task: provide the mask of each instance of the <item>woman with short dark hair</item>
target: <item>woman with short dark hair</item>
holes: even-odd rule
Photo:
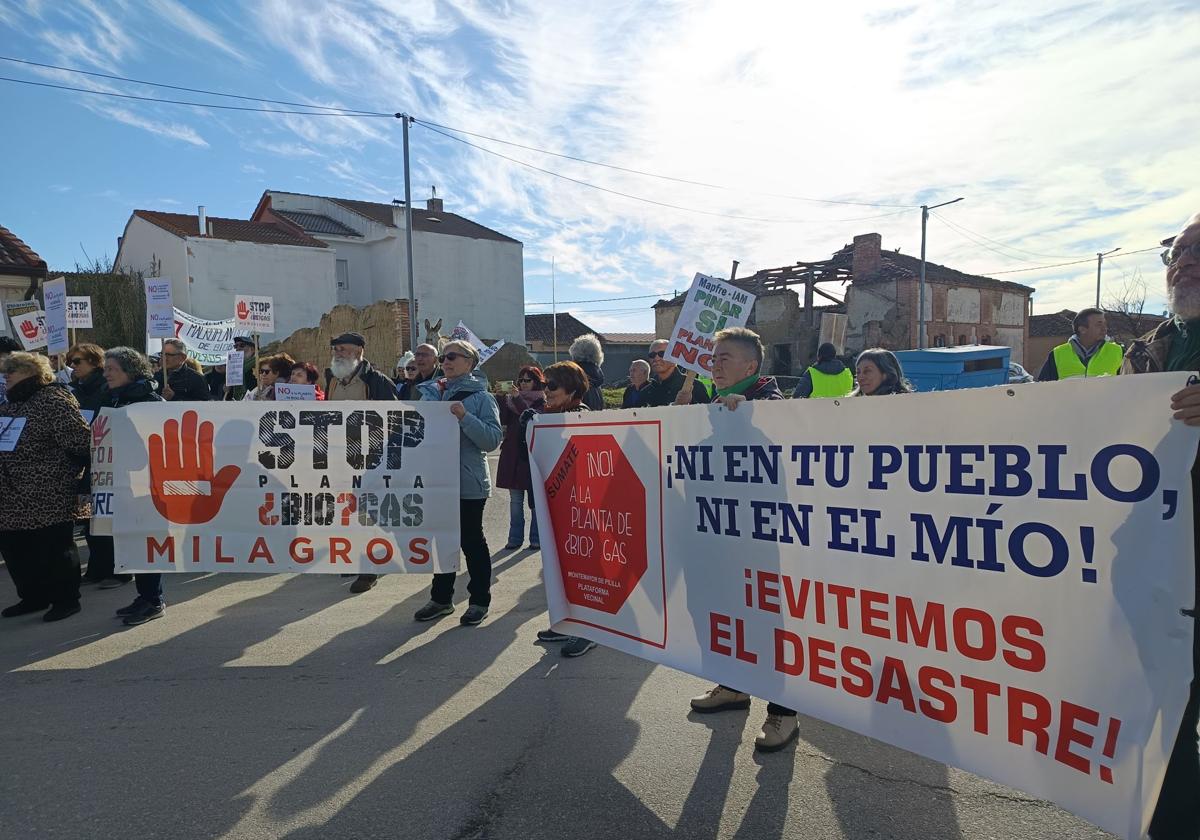
[[[314,386],[316,400],[325,400],[324,390],[319,386],[320,373],[314,364],[305,362],[295,362],[291,369],[288,381],[292,384],[310,384]]]
[[[497,486],[510,492],[510,525],[506,550],[521,548],[524,537],[526,498],[530,514],[529,548],[536,550],[541,547],[531,488],[528,454],[522,434],[521,418],[526,410],[540,408],[543,403],[544,374],[538,365],[528,365],[521,368],[516,379],[517,390],[498,400],[501,421],[505,429],[496,474]]]
[[[288,354],[280,354],[260,359],[257,369],[257,387],[248,391],[243,399],[249,401],[275,400],[274,384],[278,381],[285,383],[289,381],[295,361]]]
[[[74,548],[74,521],[90,516],[90,505],[80,491],[90,463],[91,433],[69,388],[57,382],[46,356],[16,351],[0,359],[0,371],[7,383],[6,403],[0,404],[0,434],[4,434],[13,447],[0,449],[0,550],[20,600],[0,612],[5,618],[45,611],[44,621],[58,621],[79,612],[80,563]]]
[[[100,406],[105,388],[103,373],[103,348],[91,342],[73,345],[66,353],[67,365],[72,369],[71,380],[69,385],[82,411],[91,412],[93,416]]]
[[[566,361],[550,365],[545,369],[546,383],[544,390],[544,407],[539,411],[532,409],[525,412],[522,418],[521,440],[527,439],[525,430],[535,414],[545,414],[589,411],[583,399],[589,390],[590,382],[584,370],[574,362]],[[542,642],[562,642],[561,655],[568,657],[579,657],[595,647],[596,643],[587,639],[549,629],[538,632],[537,637]]]

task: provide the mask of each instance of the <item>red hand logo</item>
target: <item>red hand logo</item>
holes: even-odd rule
[[[246,301],[238,301],[236,308],[237,316],[239,320],[244,321],[249,318],[249,308]]]
[[[20,324],[21,331],[25,338],[32,340],[37,337],[38,331],[38,326],[35,322],[26,320]]]
[[[156,508],[163,517],[176,524],[201,524],[211,521],[220,510],[224,497],[241,472],[237,465],[228,465],[214,475],[213,458],[214,425],[207,421],[199,425],[196,411],[186,411],[183,417],[181,441],[179,421],[173,419],[167,420],[163,429],[163,437],[153,434],[149,438],[149,465],[151,480],[151,495]]]
[[[109,431],[108,422],[108,418],[104,416],[100,416],[95,419],[92,427],[93,447],[98,447],[103,441]]]

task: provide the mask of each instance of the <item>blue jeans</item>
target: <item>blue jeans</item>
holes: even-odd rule
[[[525,520],[525,499],[528,495],[528,502],[530,519],[529,540],[530,544],[535,545],[540,544],[534,504],[531,490],[510,489],[510,526],[507,545],[519,545],[523,543]]]

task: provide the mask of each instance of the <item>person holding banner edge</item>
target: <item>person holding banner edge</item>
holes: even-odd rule
[[[1172,371],[1200,371],[1200,212],[1189,218],[1162,256],[1166,269],[1166,289],[1169,306],[1174,316],[1131,344],[1125,354],[1120,373],[1124,375]],[[1181,610],[1193,619],[1193,648],[1192,677],[1188,698],[1149,830],[1152,840],[1197,840],[1200,836],[1200,726],[1200,626],[1197,609],[1200,604],[1200,463],[1199,459],[1191,469],[1196,572],[1191,608]],[[1200,384],[1191,384],[1172,396],[1173,418],[1191,426],[1200,426]]]
[[[104,407],[122,408],[130,404],[161,401],[161,397],[156,393],[148,360],[131,347],[114,347],[106,351],[104,358],[104,374],[108,389]],[[137,595],[129,605],[116,611],[116,615],[128,626],[137,626],[162,617],[165,613],[165,603],[163,596],[162,575],[157,573],[136,573],[134,578]],[[112,543],[112,537],[107,537],[108,542]]]
[[[459,421],[460,433],[459,465],[460,473],[460,541],[469,575],[469,605],[459,622],[466,626],[479,625],[487,615],[491,600],[490,591],[492,571],[490,553],[483,530],[483,512],[492,487],[485,453],[499,448],[503,434],[496,400],[487,390],[487,378],[476,369],[479,362],[479,353],[468,341],[447,342],[439,359],[445,378],[423,382],[418,386],[422,400],[449,402],[451,414]],[[434,574],[429,601],[414,616],[417,621],[430,621],[452,613],[456,572]]]
[[[757,334],[745,328],[732,328],[720,331],[714,337],[712,376],[718,392],[712,401],[734,412],[742,402],[756,400],[783,400],[784,396],[774,377],[760,377],[759,372],[764,356],[764,348]],[[796,711],[770,701],[767,710],[767,717],[755,740],[755,750],[762,752],[773,752],[781,750],[798,737],[799,732]],[[751,695],[725,685],[717,685],[702,695],[692,698],[690,704],[693,711],[704,714],[730,710],[744,710],[750,707]]]
[[[7,402],[0,406],[0,432],[8,432],[9,443],[0,452],[0,552],[19,596],[19,602],[0,611],[0,616],[7,618],[45,611],[42,620],[50,622],[64,619],[80,612],[80,563],[74,548],[74,521],[90,516],[90,503],[79,492],[90,461],[90,432],[69,389],[56,381],[46,356],[16,351],[0,361],[0,371],[7,379]]]

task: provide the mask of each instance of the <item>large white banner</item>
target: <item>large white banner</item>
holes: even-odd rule
[[[283,406],[269,401],[184,404],[152,403],[134,405],[108,416],[113,482],[113,528],[120,571],[195,571],[357,573],[444,572],[457,570],[459,551],[459,428],[446,403],[333,402],[316,406]]]
[[[212,366],[226,363],[228,356],[234,349],[235,326],[233,319],[219,320],[209,320],[197,318],[175,307],[173,313],[175,336],[185,342],[189,356],[204,366]]]
[[[1156,800],[1189,689],[1193,622],[1179,611],[1192,606],[1194,587],[1191,469],[1199,432],[1170,419],[1169,396],[1187,382],[1186,373],[874,398],[744,403],[735,412],[712,406],[541,416],[531,426],[532,467],[551,619],[568,632],[738,688],[827,721],[1045,797],[1124,837],[1142,837]]]

